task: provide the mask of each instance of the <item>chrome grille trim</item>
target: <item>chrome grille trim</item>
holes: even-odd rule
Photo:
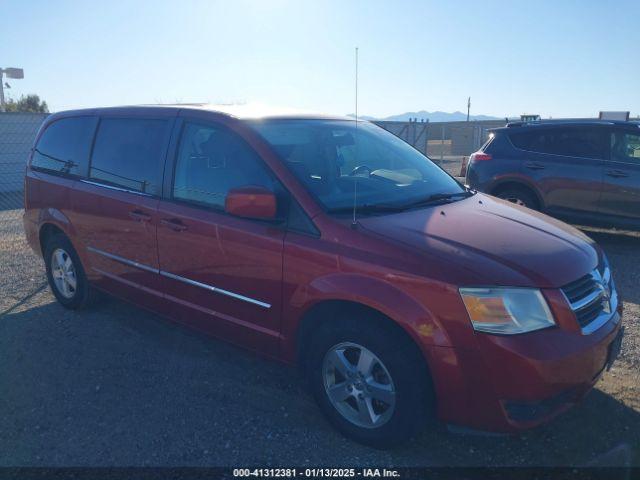
[[[596,302],[601,299],[604,295],[605,291],[599,288],[594,290],[586,296],[572,303],[571,304],[571,309],[575,311],[580,310],[591,305],[591,304]]]
[[[618,305],[618,299],[609,266],[605,265],[603,272],[597,268],[590,273],[567,285],[561,289],[571,309],[574,313],[584,335],[592,334],[615,316]]]

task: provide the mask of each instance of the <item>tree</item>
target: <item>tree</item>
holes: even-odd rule
[[[35,94],[30,94],[25,96],[23,94],[18,101],[10,99],[6,102],[5,109],[8,112],[20,112],[43,113],[49,113],[47,102],[41,100],[39,96]]]

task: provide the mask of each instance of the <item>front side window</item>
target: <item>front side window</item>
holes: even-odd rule
[[[36,145],[31,163],[32,167],[60,174],[79,175],[86,172],[90,147],[95,129],[96,117],[83,116],[79,117],[62,118],[49,125],[43,133]]]
[[[394,135],[374,125],[346,120],[256,120],[251,124],[279,155],[288,167],[328,211],[352,210],[355,201],[358,207],[366,207],[386,209],[404,209],[426,200],[467,194],[464,188],[422,154]]]
[[[91,160],[90,178],[131,190],[156,195],[160,193],[163,162],[168,125],[167,120],[132,118],[104,118],[100,121]]]
[[[611,136],[611,160],[632,163],[636,162],[640,165],[640,133],[621,132],[614,132]]]
[[[236,134],[221,126],[192,123],[186,123],[181,136],[174,176],[173,198],[217,209],[223,210],[227,194],[230,189],[247,186],[262,186],[272,191],[276,190],[276,181],[256,153]]]

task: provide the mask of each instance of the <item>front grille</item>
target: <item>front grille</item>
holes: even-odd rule
[[[610,299],[614,293],[609,267],[601,267],[582,277],[575,281],[564,286],[562,290],[576,316],[577,321],[583,330],[588,327],[594,322],[603,316],[611,312],[611,306]]]
[[[594,291],[597,287],[592,274],[588,274],[567,285],[563,289],[563,291],[570,303],[572,304],[584,298]]]

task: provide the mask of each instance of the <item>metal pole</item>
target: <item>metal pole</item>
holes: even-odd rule
[[[425,123],[425,128],[424,132],[425,136],[424,151],[425,155],[428,156],[428,141],[429,125],[428,118],[427,121]]]
[[[441,147],[440,162],[440,166],[444,165],[443,164],[444,148],[445,128],[444,124],[442,124],[441,129]]]
[[[3,69],[0,69],[0,112],[4,112],[5,110],[5,103],[4,90],[3,73],[4,73]]]

